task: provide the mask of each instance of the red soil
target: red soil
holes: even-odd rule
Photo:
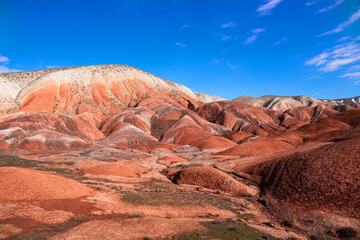
[[[255,136],[253,134],[242,131],[237,131],[239,132],[234,132],[230,134],[225,136],[227,138],[235,142],[236,143],[240,143],[244,140],[250,137]]]
[[[203,138],[213,136],[212,134],[202,129],[192,118],[187,115],[185,115],[170,128],[165,132],[163,138],[162,137],[162,142],[168,143],[172,143],[182,145],[192,145],[192,143],[196,142],[203,139]]]
[[[155,138],[149,134],[129,123],[124,122],[120,121],[111,127],[111,130],[105,130],[105,134],[110,134],[106,137],[97,142],[106,146],[110,146],[120,148],[126,148],[143,149],[155,146],[160,143]]]
[[[308,210],[322,210],[332,212],[342,213],[353,216],[360,217],[360,196],[359,192],[360,186],[360,137],[331,144],[312,150],[306,152],[298,153],[263,164],[258,165],[252,169],[249,173],[262,176],[261,188],[267,193],[282,201],[289,203]]]
[[[88,187],[73,180],[69,179],[45,172],[30,169],[14,167],[0,167],[0,201],[29,201],[38,200],[61,199],[75,198],[92,195],[96,192]]]
[[[349,110],[351,111],[347,111],[332,117],[332,118],[336,120],[341,121],[350,125],[355,128],[360,128],[360,110]]]
[[[343,130],[340,130],[328,132],[326,132],[322,134],[317,135],[308,139],[311,141],[322,142],[334,142],[351,139],[360,137],[360,129],[347,129]]]
[[[84,172],[87,173],[95,175],[110,175],[115,176],[130,177],[134,177],[139,175],[139,174],[144,172],[148,170],[148,169],[139,166],[131,165],[121,165],[117,163],[108,163],[110,164],[106,164],[98,166],[85,169]]]
[[[345,129],[350,129],[353,127],[341,121],[335,120],[331,117],[330,117],[328,118],[321,119],[313,123],[308,124],[301,127],[298,130],[309,136],[315,136],[323,133],[328,132]]]
[[[286,142],[291,144],[295,146],[299,145],[299,144],[303,143],[303,137],[304,133],[300,131],[294,130],[292,131],[288,131],[278,134],[269,135],[261,138],[257,141],[269,140],[270,141],[276,141],[274,140]]]
[[[168,165],[174,164],[172,163],[184,162],[189,161],[185,159],[177,156],[175,155],[171,155],[173,156],[166,156],[159,159],[158,162],[159,163],[169,166]]]
[[[192,144],[194,146],[202,150],[211,149],[222,149],[232,147],[236,145],[237,144],[228,139],[221,136],[217,136],[214,135],[207,137],[200,140]]]
[[[216,190],[220,190],[238,195],[248,195],[252,196],[256,195],[256,190],[250,188],[244,184],[236,180],[225,173],[221,171],[214,168],[206,167],[192,167],[181,170],[174,173],[170,173],[169,177],[174,183],[179,184],[184,184],[195,185],[204,187]]]
[[[270,140],[268,141],[259,139],[259,140],[254,141],[252,142],[248,142],[237,145],[226,150],[216,154],[217,155],[237,156],[242,157],[248,157],[253,156],[282,151],[293,148],[294,146],[289,143],[283,141],[277,140]]]

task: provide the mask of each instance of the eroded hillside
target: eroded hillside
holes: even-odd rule
[[[215,98],[207,95],[197,95],[184,86],[168,81],[134,68],[121,65],[103,65],[0,74],[1,95],[0,136],[0,214],[0,239],[97,239],[102,238],[115,239],[355,239],[360,228],[359,215],[359,194],[360,148],[360,112],[358,105],[342,103],[343,107],[303,96],[284,100],[270,96],[258,100],[242,97],[243,103]]]

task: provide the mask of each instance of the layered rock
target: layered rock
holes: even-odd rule
[[[125,108],[135,106],[140,99],[147,96],[159,96],[173,99],[185,107],[192,106],[196,106],[200,101],[196,95],[190,90],[184,86],[160,78],[135,68],[123,65],[101,65],[99,66],[90,66],[44,70],[38,71],[0,74],[0,85],[4,92],[0,97],[0,101],[2,108],[0,110],[2,114],[17,110],[25,112],[38,112],[42,111],[47,112],[67,114],[79,114],[99,109],[104,115],[111,115],[119,112]]]
[[[27,150],[70,150],[85,147],[97,140],[103,138],[104,136],[98,129],[87,121],[79,117],[66,115],[46,113],[31,113],[27,114],[23,114],[15,115],[1,123],[0,124],[0,148],[17,148]]]
[[[216,102],[212,103],[204,104],[197,108],[196,111],[201,117],[210,122],[222,125],[230,129],[235,132],[239,131],[243,131],[259,135],[266,135],[270,133],[280,132],[286,129],[283,127],[279,126],[280,120],[278,119],[281,115],[278,112],[263,108],[258,108],[249,106],[238,102],[223,101],[221,102]]]

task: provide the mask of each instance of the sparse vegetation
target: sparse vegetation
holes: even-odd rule
[[[201,224],[209,230],[207,231],[199,231],[191,233],[185,233],[181,235],[172,237],[167,239],[181,240],[202,239],[222,239],[226,240],[241,239],[263,239],[276,240],[277,238],[271,236],[263,233],[243,223],[237,222],[226,222],[215,221],[211,222],[204,222]]]
[[[317,234],[312,234],[314,235],[311,235],[309,239],[312,240],[325,240],[322,236]]]
[[[213,194],[204,192],[196,191],[177,191],[174,189],[169,188],[165,185],[151,184],[145,184],[139,186],[136,190],[136,192],[128,191],[124,191],[120,192],[122,195],[121,200],[128,203],[136,205],[146,205],[159,206],[163,205],[178,206],[194,205],[199,206],[213,206],[220,209],[228,210],[233,212],[238,213],[238,206],[229,199],[223,196]]]
[[[47,238],[45,236],[41,235],[34,235],[30,236],[18,236],[10,237],[9,240],[46,240]]]
[[[177,167],[181,169],[183,169],[193,167],[202,167],[205,165],[201,164],[180,164],[175,167]]]
[[[357,236],[357,232],[354,228],[350,227],[343,227],[345,228],[341,228],[336,231],[337,234],[340,239],[346,240],[350,240],[356,237]]]

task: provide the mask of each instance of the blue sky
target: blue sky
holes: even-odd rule
[[[360,0],[101,0],[0,0],[0,72],[36,70],[46,68],[85,65],[112,64],[125,64],[142,69],[163,78],[185,85],[194,91],[206,93],[232,99],[242,95],[260,96],[269,94],[280,95],[307,95],[312,97],[333,99],[360,95]]]

